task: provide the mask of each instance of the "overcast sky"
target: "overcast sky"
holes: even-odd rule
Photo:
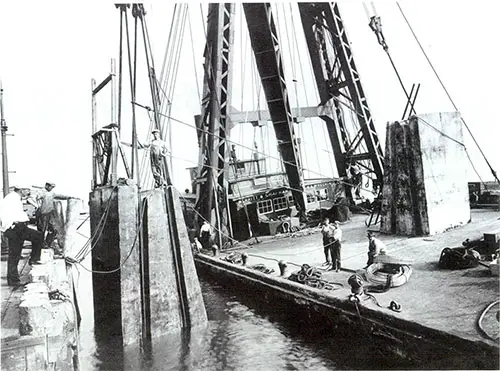
[[[109,60],[118,55],[119,13],[112,4],[67,2],[18,2],[1,0],[0,5],[0,78],[3,83],[5,116],[9,129],[8,148],[11,185],[43,185],[47,179],[57,183],[60,192],[87,198],[91,180],[91,125],[90,78],[100,81],[109,73]],[[497,151],[500,132],[497,116],[500,80],[500,59],[497,48],[499,1],[484,0],[475,2],[429,1],[401,1],[401,6],[459,109],[493,166],[500,169]],[[388,59],[367,24],[368,20],[361,2],[343,1],[340,6],[370,107],[381,139],[384,143],[386,122],[399,119],[404,107],[405,99]],[[384,34],[395,62],[407,87],[414,83],[422,83],[416,106],[419,113],[453,110],[406,25],[394,1],[375,1],[376,9],[382,20]],[[202,9],[206,19],[206,7],[191,1],[189,7],[193,39],[186,27],[172,111],[172,117],[190,124],[200,109],[197,87],[202,81],[204,43]],[[316,105],[315,92],[311,84],[311,75],[299,19],[282,16],[280,22],[288,88],[292,105]],[[237,14],[234,89],[233,106],[248,110],[255,106],[248,43],[242,35],[241,14]],[[173,183],[181,190],[189,186],[189,177],[184,168],[197,164],[198,152],[194,129],[178,123],[173,126]],[[147,19],[158,75],[167,43],[173,5],[156,2],[146,5]],[[466,145],[482,177],[491,181],[490,173],[468,135],[464,133]],[[308,145],[327,150],[324,137],[308,135],[315,123],[307,120],[301,130]],[[330,175],[331,166],[323,156],[319,162],[309,150],[308,165],[316,174]],[[149,106],[147,92],[147,70],[139,71],[141,95],[136,99]],[[102,108],[98,118],[100,127],[109,123],[109,114]],[[253,128],[246,126],[247,132],[233,131],[234,137],[252,137]],[[141,110],[138,115],[139,124],[146,129],[150,120]],[[277,10],[290,10],[290,3],[273,6]],[[98,102],[106,108],[109,97],[107,92]],[[467,163],[456,164],[458,171],[470,169]],[[263,129],[264,140],[273,131]],[[475,175],[470,171],[467,179],[476,180]],[[295,31],[291,27],[291,20],[295,22]],[[292,78],[298,80],[295,87]]]

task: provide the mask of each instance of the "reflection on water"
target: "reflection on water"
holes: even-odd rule
[[[116,335],[105,339],[94,339],[92,328],[92,310],[91,305],[84,310],[81,329],[80,370],[87,370],[307,370],[326,370],[352,368],[372,368],[355,355],[362,349],[358,342],[354,342],[358,348],[354,352],[352,339],[335,337],[323,329],[307,327],[299,318],[292,318],[286,307],[278,305],[264,308],[260,308],[258,303],[250,303],[247,298],[235,297],[226,289],[215,284],[201,281],[209,321],[207,326],[169,335],[156,340],[153,349],[146,355],[140,353],[138,346],[127,348],[124,353]]]

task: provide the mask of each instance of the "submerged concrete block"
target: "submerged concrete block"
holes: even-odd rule
[[[136,185],[120,185],[115,187],[108,186],[96,188],[90,195],[90,214],[91,234],[100,237],[93,240],[92,251],[94,314],[96,326],[96,335],[103,336],[110,336],[121,335],[124,345],[132,344],[141,340],[141,321],[140,276],[137,207],[138,207],[138,194]]]
[[[438,233],[468,223],[470,215],[466,169],[467,160],[463,144],[462,123],[460,116],[456,111],[451,113],[438,113],[415,116],[406,121],[389,124],[387,128],[386,151],[384,169],[384,183],[382,195],[381,232],[413,236],[420,236]]]
[[[144,233],[147,238],[147,250],[145,254],[148,258],[149,263],[147,269],[149,288],[149,300],[151,331],[152,338],[157,337],[182,327],[182,318],[179,285],[185,286],[185,293],[187,300],[187,306],[191,326],[196,326],[206,323],[207,318],[198,278],[194,264],[188,233],[183,217],[180,200],[174,193],[175,214],[180,246],[181,269],[183,273],[182,277],[177,276],[173,250],[166,207],[165,194],[163,190],[152,190],[141,195],[147,200],[146,222],[144,226]]]

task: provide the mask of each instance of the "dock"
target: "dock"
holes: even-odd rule
[[[406,285],[390,289],[386,292],[373,294],[380,306],[372,299],[359,302],[358,314],[354,304],[349,301],[350,287],[347,283],[348,277],[366,265],[367,242],[363,215],[354,215],[351,221],[343,224],[342,267],[341,272],[323,271],[322,279],[344,285],[331,291],[313,288],[286,280],[287,276],[303,264],[320,267],[324,260],[320,231],[300,237],[282,235],[273,237],[260,238],[261,243],[253,244],[243,250],[248,256],[247,267],[226,262],[219,257],[200,254],[195,258],[200,277],[214,277],[219,282],[227,282],[235,291],[252,292],[264,299],[288,300],[293,306],[302,308],[312,320],[325,323],[325,318],[335,322],[353,322],[355,327],[364,321],[381,330],[391,333],[394,338],[390,343],[402,345],[398,350],[402,358],[436,359],[435,367],[456,368],[499,369],[499,354],[497,308],[490,317],[485,317],[482,324],[485,331],[496,341],[489,338],[478,328],[478,319],[485,308],[499,297],[499,278],[491,275],[490,270],[482,265],[464,270],[443,270],[437,267],[441,251],[447,247],[458,247],[467,238],[472,240],[481,238],[484,233],[500,230],[499,212],[483,210],[472,210],[472,221],[465,226],[432,236],[411,238],[386,235],[378,236],[387,245],[387,254],[412,259],[413,274]],[[247,268],[256,264],[263,264],[275,270],[272,274],[266,274]],[[280,260],[288,262],[287,272],[283,278],[279,276],[278,264]],[[398,313],[387,308],[392,300],[399,303],[402,310]],[[440,358],[446,358],[446,362],[440,364]]]

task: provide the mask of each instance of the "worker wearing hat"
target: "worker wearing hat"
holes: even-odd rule
[[[72,197],[54,193],[55,183],[49,181],[45,183],[44,191],[38,196],[37,200],[40,206],[37,211],[37,229],[43,233],[44,238],[44,242],[47,247],[54,247],[57,253],[58,249],[54,246],[51,245],[57,237],[58,233],[63,231],[58,231],[55,226],[56,225],[55,221],[58,216],[57,215],[55,203],[56,200],[68,200],[74,198]]]
[[[42,233],[28,227],[29,218],[24,209],[22,199],[24,195],[23,189],[19,186],[15,186],[13,191],[6,195],[0,203],[0,231],[7,237],[9,249],[7,268],[7,281],[9,286],[18,286],[21,284],[18,270],[18,264],[20,259],[23,246],[25,240],[31,241],[32,244],[31,249],[30,264],[34,264],[39,263],[41,248],[43,237]]]
[[[152,172],[155,182],[155,188],[160,188],[166,186],[166,172],[164,164],[165,158],[169,152],[167,148],[166,144],[160,137],[160,132],[157,128],[152,130],[153,139],[150,144],[140,147],[142,148],[149,147],[150,151],[150,160]]]

